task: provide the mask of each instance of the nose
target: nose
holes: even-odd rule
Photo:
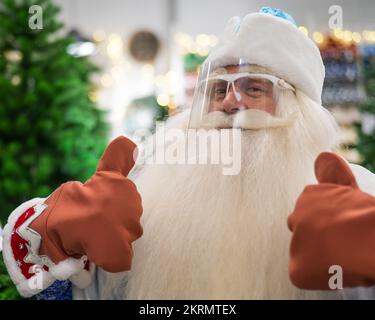
[[[232,85],[231,87],[223,101],[223,111],[229,114],[233,114],[239,111],[240,109],[239,105],[239,101],[237,100],[235,92],[233,90]]]

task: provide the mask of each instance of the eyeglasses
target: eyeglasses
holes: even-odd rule
[[[295,91],[294,87],[282,79],[272,75],[266,74],[261,74],[246,72],[240,72],[242,73],[226,74],[222,74],[210,77],[202,81],[201,84],[207,86],[213,99],[218,100],[223,100],[229,92],[230,87],[232,86],[235,97],[239,102],[241,99],[241,93],[242,93],[251,98],[258,98],[274,94],[274,89],[276,88],[280,90],[290,90]]]

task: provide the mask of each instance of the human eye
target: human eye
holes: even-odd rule
[[[226,89],[224,88],[222,88],[218,87],[220,88],[215,88],[214,91],[215,94],[225,94],[226,93]]]
[[[250,86],[246,88],[246,92],[253,93],[264,93],[265,91],[266,90],[260,87],[256,86],[252,85],[254,86]]]
[[[266,94],[266,90],[263,87],[255,85],[251,85],[244,88],[243,92],[247,95],[253,98],[257,98],[262,97]]]
[[[266,82],[260,81],[252,79],[247,79],[247,81],[243,81],[241,84],[241,91],[252,97],[259,97],[267,94],[268,92],[268,87]]]
[[[212,90],[213,96],[214,94],[215,99],[224,99],[226,95],[227,89],[227,85],[224,83],[217,83],[213,86]]]

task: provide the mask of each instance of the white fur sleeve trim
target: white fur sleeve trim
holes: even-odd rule
[[[72,283],[77,287],[80,289],[84,289],[88,287],[91,284],[93,276],[95,269],[95,265],[92,263],[90,263],[89,271],[88,271],[85,269],[81,270],[79,273],[74,275],[69,278]]]
[[[91,282],[91,276],[90,272],[84,269],[85,264],[87,260],[87,256],[84,256],[80,259],[69,258],[60,262],[49,268],[51,275],[58,280],[64,280],[68,279],[75,285],[80,288],[84,288],[88,286]]]
[[[7,223],[3,231],[3,256],[6,267],[11,278],[20,294],[25,297],[30,297],[42,291],[51,285],[54,281],[70,279],[72,283],[80,288],[85,288],[91,283],[92,273],[84,269],[87,258],[86,255],[79,259],[69,258],[49,267],[49,272],[45,271],[41,266],[37,265],[33,266],[35,275],[28,279],[23,275],[14,256],[11,246],[11,237],[15,224],[20,216],[28,209],[40,203],[44,202],[45,198],[35,198],[18,206],[10,215]]]
[[[37,288],[41,286],[45,288],[52,284],[55,281],[49,273],[42,269],[38,270],[35,276],[28,279],[23,275],[14,257],[11,245],[11,236],[17,219],[28,209],[44,201],[44,198],[34,198],[20,205],[12,212],[8,218],[8,221],[3,231],[3,259],[9,274],[17,289],[22,296],[27,297],[34,295],[43,290]],[[37,282],[42,278],[42,284]],[[41,272],[42,276],[38,277]]]

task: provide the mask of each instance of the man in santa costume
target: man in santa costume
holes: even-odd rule
[[[298,299],[336,297],[336,292],[298,289],[293,283],[304,289],[312,289],[289,278],[289,248],[292,235],[287,228],[288,215],[295,209],[296,201],[306,186],[317,183],[313,164],[321,153],[333,150],[338,144],[337,126],[331,115],[320,103],[325,71],[319,51],[315,44],[298,29],[292,17],[278,9],[262,8],[260,12],[230,19],[220,42],[202,65],[187,130],[205,130],[210,133],[239,131],[240,135],[233,135],[232,147],[240,145],[240,170],[234,174],[223,174],[222,165],[209,161],[205,164],[196,164],[188,154],[186,163],[147,164],[133,177],[136,188],[126,176],[133,164],[128,158],[134,149],[125,138],[116,139],[108,148],[99,165],[96,175],[83,185],[71,185],[47,199],[24,205],[12,214],[5,233],[4,242],[8,269],[22,294],[30,296],[44,290],[54,296],[66,283],[73,283],[73,298],[82,299],[266,299],[285,298]],[[349,169],[362,191],[374,194],[375,176],[360,166],[350,165]],[[32,250],[31,268],[40,265],[48,281],[40,288],[29,290],[31,279],[38,280],[35,270],[20,271],[23,262]],[[299,240],[295,240],[296,226],[293,232],[291,270],[299,270],[303,275],[307,267],[294,268],[296,256],[300,262]],[[28,251],[21,255],[15,245],[10,245],[12,235],[21,229],[21,237],[16,244],[29,241]],[[19,220],[28,209],[40,216],[22,228],[26,218]],[[204,153],[211,156],[219,151],[217,145],[208,143]],[[176,142],[189,144],[190,134]],[[33,233],[38,240],[33,247]],[[108,180],[103,171],[115,180]],[[59,267],[68,260],[69,264]],[[324,160],[319,167],[326,165]]]

